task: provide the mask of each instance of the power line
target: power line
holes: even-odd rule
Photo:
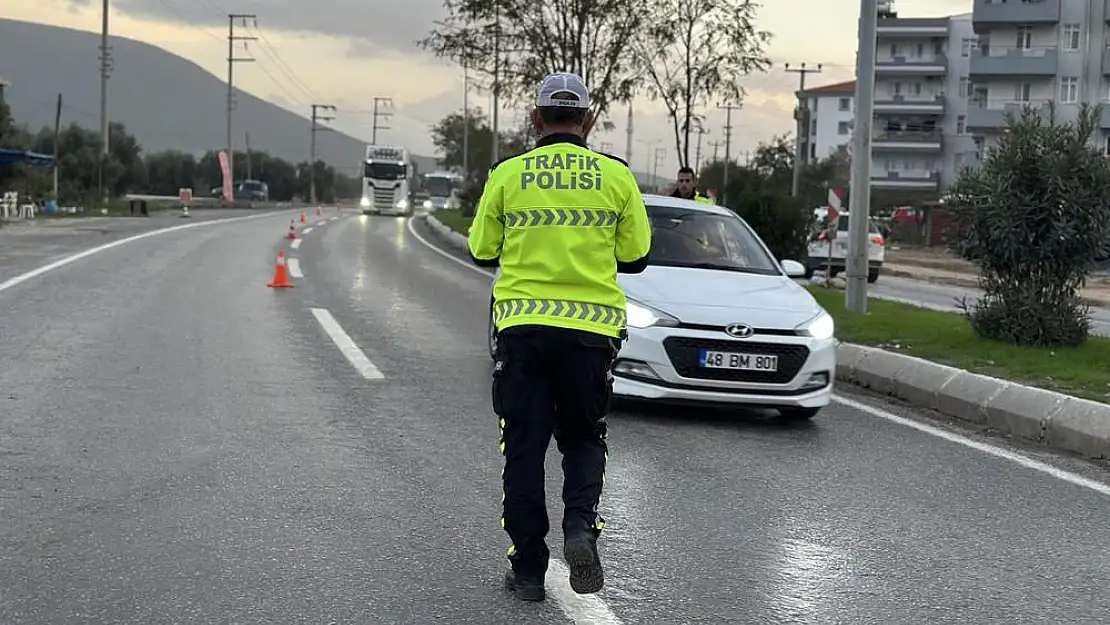
[[[246,36],[236,36],[235,31],[235,20],[241,20],[245,29],[247,19],[257,20],[257,16],[253,14],[240,14],[230,13],[228,17],[228,76],[226,133],[228,169],[231,180],[235,179],[233,140],[233,112],[235,108],[234,89],[234,67],[236,62],[254,62],[255,59],[248,57],[236,57],[234,47],[235,41],[255,41],[258,37]]]
[[[378,124],[379,117],[387,121],[392,114],[379,109],[392,108],[392,99],[387,97],[374,97],[373,119],[372,132],[372,144],[377,145],[377,134],[378,130],[389,130],[389,126],[382,126]]]
[[[336,106],[325,104],[312,104],[311,127],[310,157],[309,168],[310,190],[310,204],[316,204],[315,164],[316,160],[316,133],[322,130],[330,130],[330,128],[318,126],[320,121],[330,121],[335,119],[335,115],[320,115],[319,110],[336,112]]]
[[[802,141],[801,137],[804,131],[808,130],[809,124],[809,116],[808,99],[804,95],[806,83],[806,79],[809,74],[818,74],[822,72],[823,64],[819,64],[814,68],[809,68],[806,63],[801,63],[799,67],[793,67],[787,62],[784,66],[785,71],[789,73],[797,73],[799,77],[798,100],[799,102],[795,110],[796,127],[795,148],[795,156],[793,165],[792,186],[792,196],[797,197],[799,192],[800,178],[803,162],[808,160],[808,154],[803,154]]]

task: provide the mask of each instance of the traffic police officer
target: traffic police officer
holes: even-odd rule
[[[500,425],[504,492],[502,525],[511,539],[506,583],[520,600],[541,601],[550,554],[545,538],[550,526],[545,504],[544,458],[553,434],[563,458],[564,550],[572,589],[581,594],[598,592],[605,582],[596,543],[605,522],[597,513],[607,455],[605,419],[612,390],[611,368],[625,334],[626,298],[617,281],[617,273],[640,273],[646,268],[651,239],[651,226],[638,185],[626,161],[588,149],[584,138],[591,123],[589,90],[578,75],[562,73],[547,76],[542,82],[531,118],[539,137],[533,150],[498,162],[491,170],[469,233],[469,251],[476,265],[501,268],[494,290],[494,320],[498,333],[491,400]]]
[[[692,168],[684,166],[679,169],[677,179],[678,184],[675,190],[671,195],[678,198],[691,199],[698,202],[710,204],[716,204],[713,200],[697,191],[695,183],[695,174]]]

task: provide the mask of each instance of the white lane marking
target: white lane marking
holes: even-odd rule
[[[290,244],[292,249],[298,249],[302,243],[303,239],[295,239]]]
[[[327,225],[327,220],[323,220],[316,222],[316,227],[321,227]]]
[[[1110,485],[1105,484],[1024,456],[1015,452],[979,441],[939,428],[899,416],[887,411],[836,394],[833,399],[838,403],[880,418],[950,441],[995,457],[1013,462],[1019,465],[1051,476],[1066,482],[1110,496]],[[478,267],[467,263],[441,249],[428,241],[416,232],[410,219],[409,231],[417,240],[436,253],[451,261],[489,277],[494,275]]]
[[[281,214],[288,211],[272,211],[267,213],[238,217],[202,221],[150,231],[94,247],[39,267],[35,269],[19,275],[0,283],[0,293],[23,283],[72,263],[89,257],[107,250],[125,245],[132,242],[172,232],[194,228],[257,219]]]
[[[595,595],[578,595],[569,587],[569,570],[563,562],[555,558],[551,558],[545,584],[564,612],[574,623],[586,625],[621,625],[621,621],[603,599]],[[465,268],[487,277],[493,277],[493,273],[466,262],[444,251],[424,238],[414,229],[413,218],[409,218],[407,228],[410,234],[431,251]]]
[[[306,235],[310,233],[315,229],[311,227],[307,227],[302,231],[302,235]]]
[[[320,308],[310,308],[313,314],[321,326],[351,364],[365,379],[372,380],[384,379],[384,375],[370,360],[338,323],[328,310]]]
[[[289,272],[293,278],[302,279],[304,276],[298,259],[294,258],[288,258],[287,261]]]
[[[330,218],[330,221],[336,221],[340,218],[338,216],[334,216]]]
[[[893,413],[840,395],[834,395],[834,401],[857,410],[984,453],[1048,475],[1068,483],[1094,491],[1110,497],[1110,485],[1105,484],[1053,466],[1012,451],[933,426],[897,415]]]

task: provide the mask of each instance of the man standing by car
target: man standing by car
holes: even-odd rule
[[[713,200],[707,196],[698,192],[696,188],[695,175],[693,169],[687,166],[684,166],[679,169],[677,177],[677,187],[671,195],[673,197],[687,199],[709,204],[716,204]]]
[[[502,268],[494,288],[494,321],[498,334],[492,398],[501,433],[500,449],[505,458],[502,526],[511,538],[506,584],[520,600],[539,601],[545,599],[544,582],[550,555],[545,539],[549,530],[544,481],[545,455],[553,434],[563,458],[564,549],[572,590],[581,594],[598,592],[605,582],[596,544],[605,521],[597,514],[607,453],[605,419],[612,391],[611,367],[626,331],[625,297],[616,273],[640,273],[646,268],[652,229],[636,180],[624,160],[587,149],[584,135],[592,123],[589,92],[579,75],[563,73],[544,78],[531,117],[539,138],[532,150],[496,163],[490,172],[469,235],[470,257],[480,266]]]

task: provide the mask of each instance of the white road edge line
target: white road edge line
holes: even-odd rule
[[[293,278],[300,279],[305,278],[303,273],[298,259],[294,258],[288,258],[287,261],[289,272]]]
[[[621,625],[622,622],[603,599],[595,595],[578,595],[569,587],[569,570],[563,562],[553,556],[549,562],[549,569],[545,584],[564,612],[574,623],[585,625]],[[464,261],[444,251],[420,235],[415,229],[413,224],[414,218],[409,218],[407,226],[409,233],[427,248],[446,259],[491,279],[494,274]]]
[[[35,269],[19,275],[0,283],[0,293],[18,285],[77,261],[87,258],[96,254],[140,240],[172,232],[194,228],[257,219],[286,213],[289,211],[271,211],[266,213],[230,218],[226,218],[195,222],[142,233],[129,237],[94,247],[39,267]]]
[[[302,243],[303,239],[296,239],[292,241],[290,245],[292,249],[298,249]]]
[[[315,229],[312,227],[307,227],[302,231],[302,235],[306,235],[312,232]]]
[[[321,227],[327,225],[327,220],[323,220],[316,222],[316,227]]]
[[[320,308],[310,308],[318,322],[342,353],[356,370],[367,380],[380,380],[385,378],[382,372],[375,366],[347,333],[343,329],[328,310]]]
[[[998,446],[971,439],[965,436],[910,419],[895,414],[840,395],[834,395],[834,401],[865,413],[981,452],[1051,476],[1068,483],[1110,496],[1110,485],[1105,484],[1050,465]],[[491,278],[495,275],[464,261],[440,248],[417,233],[410,218],[408,226],[409,233],[421,243],[437,254],[461,266]]]

